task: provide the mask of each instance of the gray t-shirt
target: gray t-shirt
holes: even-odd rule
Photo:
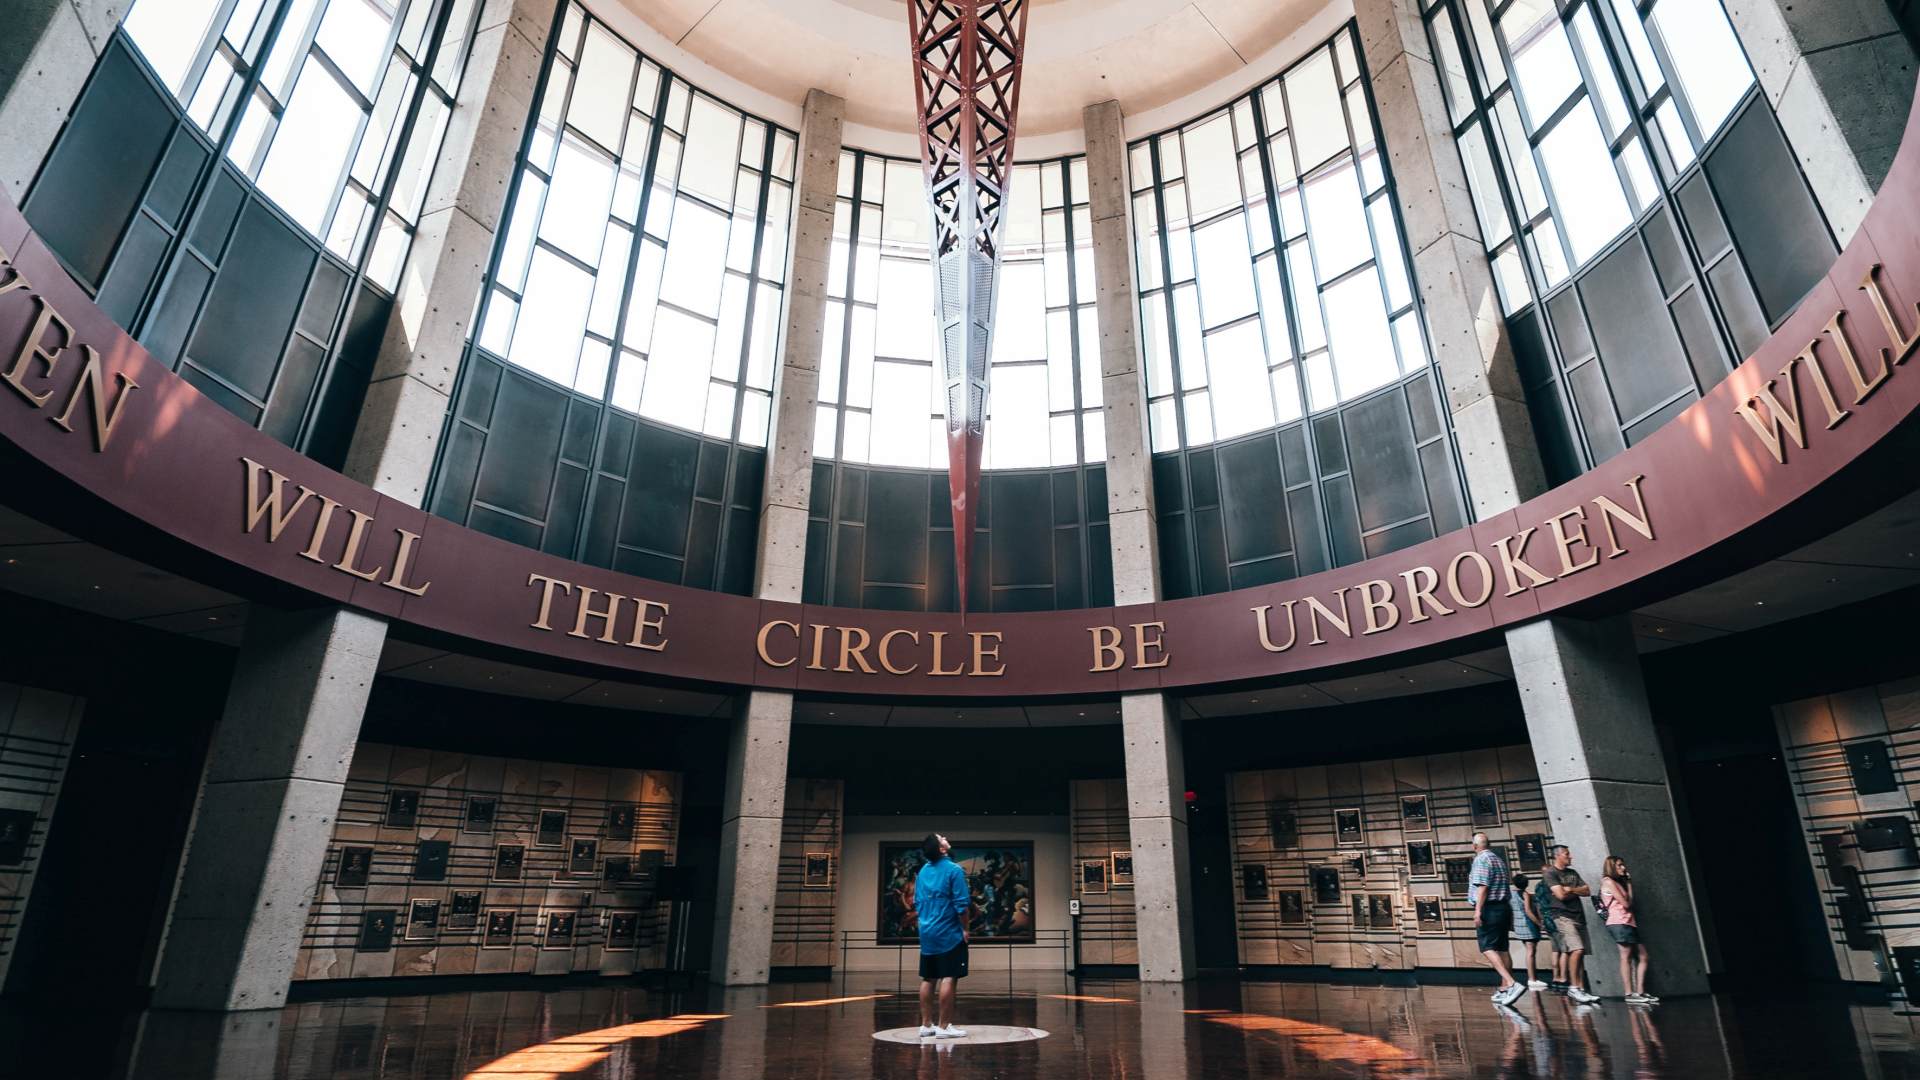
[[[1572,895],[1563,898],[1551,893],[1552,888],[1556,886],[1575,888],[1586,884],[1576,870],[1570,867],[1564,870],[1549,867],[1543,871],[1543,880],[1548,887],[1553,898],[1549,904],[1549,910],[1543,914],[1550,918],[1557,915],[1564,915],[1576,918],[1582,917],[1583,913],[1580,903],[1580,897]]]

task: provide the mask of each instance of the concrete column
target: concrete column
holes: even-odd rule
[[[0,131],[7,135],[0,143],[0,188],[18,206],[74,107],[86,81],[132,0],[12,0],[0,25]]]
[[[1790,0],[1725,0],[1726,9],[1767,99],[1838,240],[1844,245],[1855,234],[1896,153],[1915,90],[1915,55],[1884,0],[1832,0],[1816,3],[1795,3]]]
[[[351,477],[412,506],[422,502],[495,235],[505,211],[504,202],[538,86],[540,68],[558,0],[486,0],[465,75],[432,178],[343,471]]]
[[[1708,988],[1706,957],[1660,742],[1653,726],[1631,628],[1625,616],[1594,622],[1562,618],[1540,620],[1507,632],[1507,641],[1556,844],[1570,846],[1576,867],[1597,893],[1604,859],[1616,854],[1627,860],[1636,880],[1635,915],[1650,945],[1649,989],[1658,994],[1704,993]],[[1593,950],[1586,966],[1593,990],[1605,996],[1622,994],[1616,947],[1606,935],[1599,915],[1588,907]]]
[[[1119,104],[1111,100],[1087,107],[1082,115],[1087,149],[1089,201],[1107,450],[1107,484],[1115,604],[1156,603],[1160,598],[1159,557],[1133,257],[1125,140]],[[1143,982],[1179,982],[1195,972],[1193,920],[1180,723],[1168,696],[1154,691],[1121,696],[1131,843],[1136,867],[1134,892],[1140,975]]]
[[[156,1007],[219,1010],[274,1008],[284,1004],[301,938],[335,820],[385,635],[384,620],[339,608],[284,613],[257,604],[250,613],[245,641],[221,720],[214,732],[158,965],[153,1003]]]
[[[1493,278],[1422,22],[1411,0],[1356,0],[1355,8],[1382,133],[1433,352],[1445,391],[1445,401],[1457,438],[1474,516],[1481,521],[1545,490],[1544,473]]]
[[[842,98],[813,89],[807,96],[800,135],[793,233],[789,247],[785,324],[774,390],[775,406],[763,491],[756,571],[756,597],[800,603],[804,578],[819,373],[828,285],[828,269],[845,109]],[[727,985],[754,985],[768,982],[793,702],[791,692],[750,689],[737,705],[730,740],[710,978]]]

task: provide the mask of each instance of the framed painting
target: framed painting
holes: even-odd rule
[[[426,899],[416,898],[410,900],[404,937],[406,941],[429,940],[437,937],[441,918],[441,901],[437,899]]]
[[[1273,849],[1280,850],[1295,848],[1299,846],[1299,827],[1297,810],[1293,802],[1285,801],[1272,804],[1268,812],[1268,821]]]
[[[461,831],[479,833],[492,833],[495,828],[498,806],[498,798],[487,796],[470,796],[466,802]]]
[[[417,825],[420,799],[420,792],[412,789],[397,789],[389,793],[383,824],[388,827],[411,828]]]
[[[603,833],[609,839],[632,839],[635,831],[638,805],[627,801],[609,804]]]
[[[525,846],[517,844],[502,844],[495,847],[492,880],[502,882],[523,880],[526,850]]]
[[[608,917],[608,933],[605,949],[609,951],[630,951],[636,948],[639,936],[639,911],[612,911]]]
[[[579,916],[577,911],[568,910],[564,911],[550,911],[545,914],[545,921],[542,948],[549,949],[570,948],[573,944]]]
[[[1130,851],[1113,851],[1110,856],[1110,883],[1112,888],[1132,887],[1134,882],[1132,855]]]
[[[1409,878],[1432,878],[1437,876],[1433,845],[1431,840],[1408,841],[1405,846]]]
[[[1263,901],[1269,898],[1269,890],[1267,868],[1264,864],[1250,863],[1241,865],[1242,899],[1250,901]]]
[[[571,842],[568,869],[568,875],[574,877],[593,877],[598,867],[598,855],[599,841],[595,839],[576,839]]]
[[[1109,891],[1108,880],[1108,861],[1103,859],[1094,859],[1090,860],[1082,860],[1080,866],[1080,891],[1084,894],[1104,894]]]
[[[1443,898],[1438,895],[1415,895],[1412,899],[1415,911],[1417,934],[1424,936],[1446,935]]]
[[[1034,943],[1036,895],[1032,841],[970,842],[955,844],[948,855],[967,875],[972,899],[968,919],[968,933],[972,943]],[[918,841],[884,841],[880,843],[876,944],[901,945],[918,944],[917,876],[925,861]]]
[[[1447,895],[1455,897],[1466,897],[1469,893],[1469,880],[1473,861],[1472,857],[1451,857],[1444,860],[1444,869],[1443,873]]]
[[[1424,793],[1416,795],[1401,796],[1402,831],[1410,832],[1426,832],[1432,830],[1428,796]]]
[[[452,931],[471,931],[477,928],[481,908],[483,893],[479,890],[457,890],[452,893],[450,907],[444,922],[445,928]]]
[[[483,948],[494,949],[510,948],[514,942],[518,912],[513,909],[494,909],[486,912],[486,922],[483,937]]]
[[[1339,876],[1340,872],[1338,868],[1333,866],[1320,866],[1312,869],[1311,880],[1315,904],[1334,904],[1339,902],[1341,893]]]
[[[451,842],[443,840],[423,840],[417,842],[413,870],[413,880],[425,882],[446,881],[450,859]]]
[[[1474,790],[1469,793],[1471,820],[1472,825],[1477,828],[1496,826],[1500,824],[1500,802],[1497,788],[1483,788]]]
[[[356,952],[387,952],[391,950],[396,926],[399,916],[398,911],[387,909],[363,911],[360,930],[356,944]]]
[[[1296,889],[1279,890],[1278,896],[1279,910],[1279,922],[1283,925],[1305,925],[1307,921],[1303,891]]]
[[[1521,834],[1515,838],[1516,852],[1516,862],[1519,869],[1525,871],[1538,871],[1544,868],[1545,864],[1546,839],[1545,834]]]
[[[538,824],[535,845],[543,847],[563,847],[568,826],[569,812],[565,810],[551,809],[541,809],[538,815]]]
[[[359,887],[368,885],[372,862],[373,848],[365,846],[349,846],[341,848],[341,854],[335,877],[335,887]]]
[[[803,873],[803,888],[814,889],[827,889],[832,887],[832,854],[828,852],[805,852],[804,856]]]
[[[1366,843],[1361,809],[1357,808],[1341,808],[1334,811],[1337,844],[1341,846],[1362,846]]]
[[[1392,895],[1385,893],[1367,893],[1368,919],[1370,929],[1393,929],[1397,926],[1394,912]]]

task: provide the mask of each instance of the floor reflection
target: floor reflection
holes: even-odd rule
[[[870,1033],[917,1022],[916,988],[895,986],[892,974],[845,982],[669,992],[630,987],[475,992],[311,1002],[276,1011],[222,1016],[169,1013],[88,1017],[71,1010],[0,1009],[0,1076],[105,1076],[123,1080],[194,1080],[458,1078],[465,1080],[604,1080],[641,1077],[968,1080],[980,1078],[1219,1080],[1260,1077],[1567,1077],[1896,1076],[1920,1073],[1913,1027],[1884,1006],[1856,1005],[1831,994],[1675,999],[1650,1010],[1617,1003],[1584,1008],[1552,994],[1530,994],[1511,1009],[1493,1006],[1480,988],[1392,988],[1212,981],[1171,986],[1027,976],[1013,987],[979,985],[960,999],[960,1022],[1045,1028],[1049,1039],[1004,1045],[887,1044]]]

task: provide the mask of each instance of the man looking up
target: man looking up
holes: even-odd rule
[[[925,862],[916,879],[915,893],[920,947],[920,1037],[942,1039],[964,1038],[968,1033],[952,1023],[958,979],[967,976],[967,920],[970,904],[970,890],[966,875],[948,856],[950,844],[947,838],[937,833],[927,835],[922,843]],[[935,991],[938,995],[938,1025],[935,1024]]]

